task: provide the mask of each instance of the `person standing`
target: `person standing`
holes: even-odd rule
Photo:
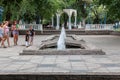
[[[6,40],[7,40],[8,46],[9,47],[10,47],[9,34],[9,32],[8,21],[5,21],[4,26],[3,24],[4,28],[4,40],[2,42],[2,46],[4,42]]]
[[[25,46],[28,47],[29,47],[29,31],[26,31],[25,40],[26,41]]]
[[[3,38],[4,31],[3,26],[4,25],[0,24],[0,42],[2,42]]]
[[[0,29],[0,37],[1,47],[6,48],[4,44],[4,28],[5,22],[1,24]]]
[[[30,43],[29,43],[32,47],[33,43],[35,32],[32,26],[31,25],[29,30],[30,34]]]
[[[3,22],[0,26],[0,37],[1,47],[6,48],[4,44],[4,27]],[[5,23],[4,22],[4,24],[5,24]]]
[[[17,23],[17,21],[14,21],[14,22],[12,26],[12,30],[11,28],[12,31],[14,43],[15,47],[17,45],[19,32],[19,27]]]
[[[2,32],[1,23],[0,26],[0,43],[2,40]]]

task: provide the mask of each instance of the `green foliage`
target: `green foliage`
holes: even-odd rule
[[[99,0],[99,4],[101,4],[105,5],[108,10],[108,15],[110,20],[120,20],[120,1],[118,0]]]
[[[102,18],[103,21],[106,13],[107,15],[107,21],[110,22],[114,22],[114,20],[120,20],[120,8],[119,10],[120,4],[119,6],[120,2],[119,0],[0,0],[0,7],[1,5],[4,9],[3,19],[6,20],[18,20],[23,19],[24,21],[28,21],[29,23],[36,20],[37,17],[41,17],[40,18],[44,24],[44,20],[46,22],[51,19],[51,18],[57,11],[61,11],[66,8],[70,8],[78,10],[77,11],[78,17],[78,21],[82,21],[83,19],[88,20],[89,20],[90,17],[91,22],[95,23],[99,23]],[[67,15],[66,15],[65,15],[61,17],[63,20],[65,16],[66,16],[66,19],[64,20],[67,20]],[[61,22],[63,22],[62,20]]]
[[[61,9],[64,2],[61,0],[0,0],[0,6],[3,6],[4,8],[4,13],[3,17],[4,15],[4,20],[18,20],[22,18],[26,21],[32,22],[31,21],[35,20],[36,15],[37,16],[40,16],[42,20],[43,19],[50,19],[53,14],[56,14],[54,13],[58,10],[56,9]]]
[[[107,10],[105,6],[102,4],[100,6],[98,0],[94,0],[91,4],[90,9],[91,10],[89,14],[90,14],[91,18],[93,19],[93,23],[100,23],[100,24],[106,21],[104,20],[105,18],[106,16],[107,18]]]
[[[20,8],[19,3],[22,1],[18,0],[1,0],[0,3],[0,7],[1,5],[4,9],[4,17],[3,15],[4,20],[12,20],[18,17],[17,14],[18,16],[18,9]]]

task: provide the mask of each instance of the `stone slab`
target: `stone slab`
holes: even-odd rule
[[[94,50],[62,50],[64,51],[60,50],[62,51],[58,50],[23,50],[22,54],[21,52],[20,55],[105,55],[105,51],[104,53],[101,49],[99,50],[100,49],[96,50],[98,49]]]

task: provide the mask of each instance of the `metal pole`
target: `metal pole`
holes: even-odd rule
[[[104,23],[104,28],[106,28],[106,22],[107,14],[105,12]]]
[[[2,17],[3,11],[4,11],[2,6],[0,6],[0,24],[2,21]]]
[[[1,24],[2,13],[0,9],[0,22]]]

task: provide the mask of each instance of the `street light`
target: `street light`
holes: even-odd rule
[[[2,6],[0,6],[0,24],[2,21],[2,17],[3,11],[4,11]]]
[[[89,18],[90,22],[89,22],[91,25],[91,16],[92,4],[90,4],[89,13]]]
[[[107,16],[107,12],[105,10],[104,12],[104,27],[106,28]],[[104,6],[104,9],[106,9],[106,6]]]

